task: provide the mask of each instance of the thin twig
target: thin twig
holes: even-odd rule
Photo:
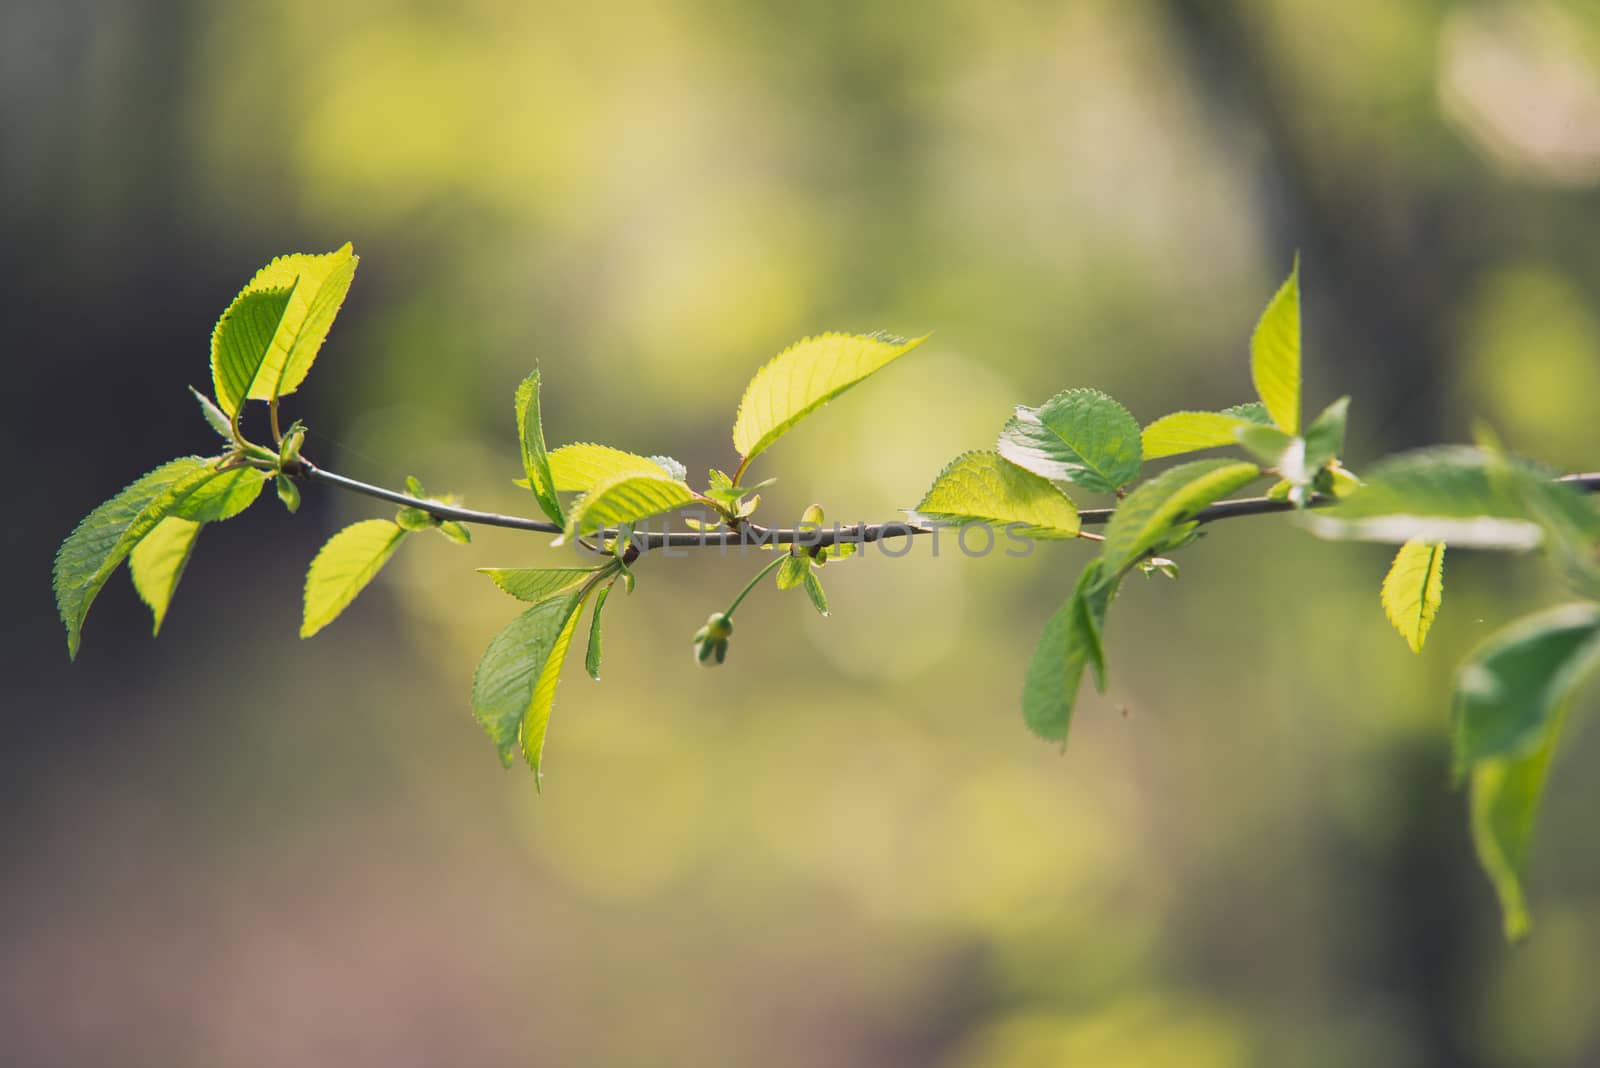
[[[824,548],[835,544],[866,543],[933,533],[937,529],[900,521],[824,528],[769,528],[747,522],[737,531],[699,531],[635,532],[634,541],[643,550],[670,548],[720,548],[744,546],[801,544],[809,548]],[[327,484],[395,504],[417,508],[440,519],[554,535],[564,533],[561,527],[545,520],[467,509],[426,500],[343,476],[302,460],[299,470],[287,471],[299,478]],[[1294,503],[1261,496],[1217,502],[1194,515],[1192,521],[1204,523],[1233,518],[1295,511]],[[1556,480],[1590,492],[1600,491],[1600,472],[1567,475]],[[1078,514],[1082,525],[1103,525],[1109,521],[1116,509],[1085,509]],[[1307,507],[1321,507],[1335,503],[1333,497],[1313,496]],[[600,531],[602,539],[614,538],[617,531]]]

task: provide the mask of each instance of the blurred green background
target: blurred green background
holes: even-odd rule
[[[824,410],[758,462],[773,520],[818,500],[839,520],[894,518],[958,451],[988,446],[1012,406],[1086,384],[1113,392],[1141,418],[1248,399],[1245,339],[1296,249],[1304,256],[1308,406],[1354,393],[1350,464],[1492,423],[1515,447],[1570,469],[1600,466],[1600,16],[1589,2],[1230,2],[616,3],[15,0],[0,7],[0,230],[8,476],[0,650],[0,1059],[27,1065],[505,1064],[1535,1066],[1600,1063],[1600,736],[1585,723],[1564,741],[1533,863],[1534,939],[1509,951],[1449,781],[1444,726],[1451,664],[1512,613],[1558,596],[1535,561],[1452,554],[1444,614],[1420,659],[1385,624],[1377,602],[1383,548],[1317,543],[1280,518],[1225,524],[1187,555],[1180,583],[1134,581],[1111,613],[1109,694],[1085,696],[1065,755],[1029,736],[1017,710],[1022,667],[1085,550],[1047,545],[1026,560],[916,551],[828,568],[833,618],[767,588],[744,608],[727,667],[694,668],[688,637],[754,570],[755,560],[646,560],[633,598],[611,600],[603,684],[570,665],[554,713],[543,796],[524,771],[502,772],[466,701],[478,652],[518,609],[470,569],[555,560],[539,539],[484,529],[469,550],[417,538],[349,614],[311,643],[295,639],[304,566],[336,525],[389,510],[312,487],[292,520],[273,503],[205,536],[159,642],[122,577],[98,602],[79,664],[69,667],[48,584],[53,547],[89,508],[166,457],[211,447],[184,386],[205,384],[208,330],[235,291],[272,255],[354,244],[364,259],[349,303],[292,415],[312,425],[308,456],[345,473],[395,486],[409,472],[480,507],[523,511],[510,393],[536,361],[545,372],[546,432],[725,468],[734,406],[750,372],[792,340],[826,328],[936,334],[917,354]]]

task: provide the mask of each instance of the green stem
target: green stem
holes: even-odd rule
[[[788,554],[784,553],[779,555],[752,578],[742,591],[738,594],[723,614],[730,620],[735,611],[742,602],[768,574],[783,563]]]

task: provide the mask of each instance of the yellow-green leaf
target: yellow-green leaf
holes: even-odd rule
[[[1561,706],[1537,747],[1521,756],[1480,761],[1473,767],[1470,779],[1470,826],[1476,854],[1500,901],[1506,940],[1515,942],[1526,936],[1531,925],[1523,879],[1534,827],[1549,767],[1566,708]]]
[[[1445,544],[1414,539],[1401,545],[1381,586],[1381,600],[1386,616],[1414,652],[1420,652],[1442,601]]]
[[[1143,456],[1148,460],[1217,447],[1237,444],[1236,433],[1240,428],[1251,425],[1249,421],[1224,412],[1182,411],[1164,416],[1145,427],[1141,435]]]
[[[557,681],[589,590],[583,588],[566,597],[544,601],[527,610],[492,639],[475,673],[472,694],[472,712],[494,740],[503,763],[509,766],[515,750],[519,745],[537,780]]]
[[[300,636],[308,638],[333,621],[375,576],[397,549],[406,531],[392,520],[372,519],[355,523],[334,534],[318,553],[310,566],[305,584],[304,615]]]
[[[269,400],[295,392],[306,377],[327,336],[352,283],[358,260],[349,243],[328,254],[296,254],[279,257],[259,271],[244,292],[293,287],[293,294],[273,336],[271,348],[247,395],[251,399]]]
[[[520,600],[532,603],[538,603],[558,597],[580,587],[597,572],[613,565],[608,564],[590,568],[535,569],[515,569],[483,568],[478,571],[489,576],[503,591]]]
[[[184,517],[199,520],[223,516],[222,507],[234,501],[234,490],[225,488],[215,499],[205,492],[212,481],[225,478],[227,487],[236,486],[235,478],[215,471],[215,461],[186,456],[169,462],[146,474],[92,511],[61,544],[55,559],[53,583],[59,613],[67,632],[69,656],[75,658],[80,644],[83,621],[100,590],[131,551],[168,515],[182,514],[191,501],[205,496],[205,504]]]
[[[940,473],[912,516],[958,523],[980,522],[996,525],[1022,524],[1029,536],[1041,538],[1074,538],[1080,530],[1079,514],[1071,499],[1048,480],[1023,469],[995,453],[978,451],[961,455]]]
[[[1298,260],[1297,256],[1291,274],[1274,296],[1255,328],[1251,342],[1251,369],[1253,381],[1258,394],[1278,428],[1291,435],[1298,435],[1300,431],[1301,381],[1301,328]]]
[[[802,340],[769,361],[756,373],[743,394],[733,430],[733,443],[745,462],[757,456],[806,415],[920,344],[926,337],[908,340],[887,336],[832,333]]]
[[[1113,575],[1118,575],[1134,565],[1148,553],[1162,549],[1168,540],[1183,533],[1180,528],[1206,507],[1258,477],[1261,472],[1255,464],[1214,459],[1193,461],[1170,468],[1136,488],[1117,508],[1106,528],[1101,554]]]
[[[153,617],[153,634],[158,634],[174,593],[190,558],[202,524],[174,516],[168,516],[162,520],[134,547],[129,556],[130,577],[141,600],[151,609]]]
[[[654,459],[606,446],[589,443],[575,443],[549,451],[548,460],[555,489],[562,492],[573,491],[586,492],[600,482],[626,475],[642,475],[675,477],[675,473]]]
[[[555,491],[543,430],[540,390],[541,382],[540,372],[536,369],[520,383],[515,395],[515,414],[527,482],[541,508],[553,523],[564,524],[562,508]]]
[[[214,388],[218,404],[228,424],[230,437],[232,423],[258,379],[273,349],[274,339],[291,304],[295,288],[291,278],[286,286],[275,288],[248,288],[238,295],[219,319],[213,331],[211,346],[211,364]]]
[[[630,523],[684,506],[694,499],[688,485],[659,473],[654,475],[646,474],[623,474],[601,482],[572,505],[562,542],[623,523]]]

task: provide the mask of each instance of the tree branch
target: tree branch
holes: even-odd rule
[[[809,548],[827,547],[839,543],[867,543],[932,533],[936,530],[903,521],[819,528],[771,528],[749,523],[731,531],[660,531],[635,533],[634,543],[644,550],[666,548],[713,548],[742,546],[803,544]],[[461,508],[419,498],[343,476],[302,459],[299,469],[285,472],[308,481],[319,482],[395,504],[416,508],[442,520],[550,534],[562,534],[562,527],[545,520]],[[1192,518],[1201,524],[1232,518],[1295,511],[1293,503],[1259,496],[1218,502],[1202,510]],[[1566,475],[1556,480],[1589,492],[1600,492],[1600,472]],[[1115,508],[1081,510],[1079,519],[1083,525],[1103,525],[1111,519]],[[1310,500],[1309,507],[1321,507],[1334,503],[1334,499],[1318,495]],[[606,537],[614,536],[616,531],[604,531]]]

